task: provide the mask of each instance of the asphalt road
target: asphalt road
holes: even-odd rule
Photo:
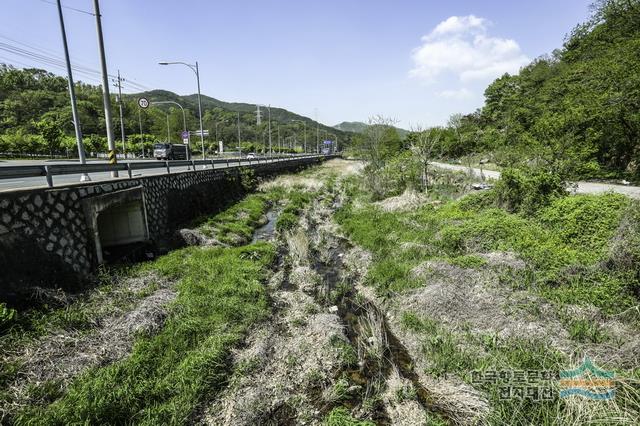
[[[0,179],[0,192],[12,190],[43,187],[47,186],[45,176],[40,177],[30,177],[11,179]],[[68,161],[28,160],[11,160],[9,161],[0,161],[0,167],[12,166],[70,164],[78,163],[75,161]],[[57,175],[53,176],[53,182],[55,187],[78,183],[80,182],[81,174],[70,174],[66,175]],[[166,174],[166,168],[159,168],[155,169],[134,170],[133,177],[159,175]],[[113,179],[108,171],[101,173],[91,173],[90,176],[91,181],[104,181]],[[186,167],[171,167],[171,173],[187,172],[190,169]],[[119,179],[127,179],[128,175],[126,171],[121,171],[119,174]],[[215,169],[227,168],[226,164],[216,164]],[[90,161],[91,164],[106,164],[106,161],[99,161]],[[158,161],[153,158],[148,160],[134,160],[137,161]],[[248,160],[244,159],[242,164],[249,164]],[[234,162],[231,167],[238,166],[234,158]],[[203,166],[197,166],[199,170]],[[210,165],[205,168],[211,169]],[[255,163],[256,159],[251,162]]]
[[[619,193],[627,196],[631,198],[640,199],[640,187],[605,183],[580,181],[573,183],[571,191],[572,193],[581,194],[596,194],[610,192]],[[498,179],[500,176],[500,172],[489,170],[482,170],[478,168],[472,168],[471,170],[474,175],[478,177],[482,177],[490,179]],[[440,168],[459,171],[469,171],[469,167],[444,163],[431,162],[432,165]]]

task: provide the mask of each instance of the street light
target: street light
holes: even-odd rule
[[[201,96],[200,89],[200,84],[198,62],[196,61],[194,65],[183,62],[168,62],[164,61],[159,63],[159,65],[168,65],[179,64],[184,65],[190,68],[195,73],[197,81],[198,97],[199,122],[200,126],[200,133],[202,152],[202,156],[204,160],[205,158],[204,135],[202,116]]]
[[[182,110],[183,120],[183,128],[184,132],[188,134],[188,138],[190,143],[190,135],[187,131],[186,120],[186,116],[185,111],[182,105],[174,101],[153,101],[152,100],[151,105],[168,104],[172,104],[177,106]],[[187,160],[191,159],[190,158],[190,153],[188,148],[187,150]]]

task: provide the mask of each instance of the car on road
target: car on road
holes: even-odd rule
[[[181,144],[157,143],[154,145],[153,156],[158,160],[184,160],[188,159],[188,146]]]
[[[247,160],[248,159],[254,159],[256,158],[256,154],[252,152],[251,152],[246,155]]]

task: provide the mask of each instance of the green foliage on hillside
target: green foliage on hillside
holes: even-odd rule
[[[40,69],[17,69],[0,63],[0,153],[12,153],[16,155],[39,154],[77,155],[71,110],[66,79]],[[180,96],[168,91],[155,90],[133,95],[123,95],[123,108],[127,151],[141,153],[143,144],[148,151],[156,141],[165,141],[170,137],[172,143],[181,143],[180,133],[184,130],[184,122],[181,110],[176,106],[170,104],[158,105],[140,111],[136,100],[143,95],[152,101],[176,101],[185,108],[186,128],[192,131],[199,129],[197,95]],[[238,111],[240,114],[240,139],[243,151],[261,152],[268,146],[268,112],[266,107],[262,108],[262,125],[256,126],[256,105],[237,103],[228,103],[203,95],[203,126],[211,132],[205,143],[205,150],[212,152],[218,149],[217,141],[222,140],[227,151],[236,151],[238,144]],[[306,124],[307,149],[315,151],[316,140],[333,139],[337,136],[341,145],[349,142],[350,134],[322,125],[318,126],[315,121],[274,106],[271,110],[272,148],[275,152],[303,151]],[[77,82],[76,89],[79,116],[87,152],[107,152],[104,120],[102,93],[99,87]],[[122,152],[118,106],[113,95],[111,108],[114,113],[113,127],[116,134],[118,151]],[[199,137],[192,137],[192,150],[200,151]],[[169,117],[169,136],[167,130],[167,113]]]
[[[364,133],[369,125],[369,124],[362,122],[357,121],[355,122],[346,122],[346,121],[338,124],[333,127],[339,130],[347,132],[360,133]],[[394,126],[396,131],[400,137],[400,138],[404,139],[409,132],[407,130],[400,128]]]
[[[598,0],[593,6],[593,16],[585,23],[577,26],[568,36],[563,47],[546,56],[538,58],[515,75],[506,74],[496,80],[485,90],[485,105],[473,114],[453,116],[447,126],[440,129],[442,137],[438,151],[441,156],[456,158],[478,152],[491,153],[495,162],[505,166],[526,162],[549,165],[565,176],[614,177],[640,178],[640,25],[640,0]]]

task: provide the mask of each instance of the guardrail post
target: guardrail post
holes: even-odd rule
[[[170,165],[169,161],[165,161],[166,166],[167,174],[170,174]]]
[[[131,163],[125,163],[126,171],[127,169],[128,176],[131,180],[132,177],[132,168]]]
[[[45,165],[44,168],[45,168],[47,185],[50,187],[53,187],[53,177],[49,168],[50,167]]]

